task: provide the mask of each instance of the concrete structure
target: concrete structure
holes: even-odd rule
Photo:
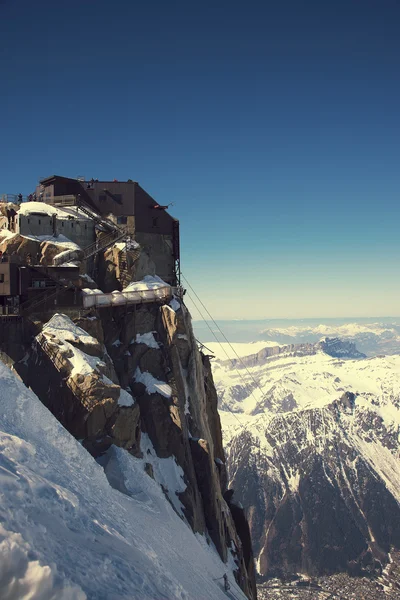
[[[31,205],[36,208],[29,212],[30,203],[26,203],[17,214],[15,232],[25,236],[57,236],[61,234],[84,249],[95,241],[95,223],[87,217],[77,212],[68,214],[63,211],[58,211],[52,214],[50,207],[47,212],[46,207],[42,202],[43,209],[37,202]]]
[[[124,182],[114,181],[83,181],[54,175],[42,180],[36,190],[36,196],[44,202],[56,206],[62,206],[83,203],[90,207],[100,215],[108,218],[121,227],[127,227],[138,243],[142,245],[155,265],[156,274],[169,284],[174,285],[179,284],[179,263],[180,259],[179,238],[179,221],[175,219],[165,210],[169,207],[159,205],[137,182],[131,181]]]

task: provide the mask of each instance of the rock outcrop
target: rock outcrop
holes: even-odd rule
[[[264,429],[264,437],[254,430],[244,430],[233,438],[229,447],[229,462],[232,487],[237,490],[237,497],[247,508],[254,547],[261,576],[271,577],[299,573],[318,575],[347,571],[353,575],[380,574],[389,557],[392,548],[400,548],[400,498],[397,483],[400,479],[400,470],[398,466],[398,433],[371,409],[357,406],[357,399],[353,393],[347,392],[326,407],[283,413],[258,422],[259,433]]]
[[[170,306],[155,303],[103,309],[88,316],[77,316],[74,323],[64,315],[54,315],[37,336],[23,376],[25,381],[67,429],[96,457],[103,456],[113,444],[124,448],[136,456],[148,457],[147,473],[156,479],[158,475],[154,465],[155,458],[171,460],[183,474],[184,486],[178,491],[159,481],[174,508],[179,502],[182,517],[194,531],[207,537],[213,544],[224,561],[234,561],[236,580],[250,599],[256,598],[255,576],[251,551],[237,530],[238,517],[224,498],[227,478],[217,400],[209,359],[200,353],[192,330],[190,314],[182,301],[175,298]]]
[[[113,364],[102,343],[77,326],[67,316],[55,314],[43,328],[42,332],[36,336],[35,349],[30,361],[27,377],[27,383],[53,413],[74,436],[83,440],[84,445],[95,455],[99,454],[113,443],[129,450],[133,453],[138,453],[140,440],[139,415],[139,408],[130,394],[120,387]]]
[[[82,250],[76,245],[68,241],[64,243],[54,238],[48,240],[44,240],[26,237],[19,234],[9,234],[5,236],[0,234],[0,251],[7,254],[13,262],[22,264],[27,263],[40,264],[44,266],[50,266],[70,261],[74,261],[81,262],[83,255]]]

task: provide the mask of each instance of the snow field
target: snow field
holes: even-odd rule
[[[144,438],[144,449],[147,459],[136,459],[121,449],[113,448],[108,468],[110,481],[113,477],[119,491],[110,486],[104,470],[56,420],[29,389],[17,380],[12,372],[0,363],[0,477],[1,483],[0,524],[0,587],[3,599],[12,600],[173,600],[227,600],[219,582],[213,580],[228,572],[235,598],[245,600],[245,596],[233,582],[233,577],[212,548],[198,541],[186,524],[175,512],[165,497],[159,485],[144,472],[145,461],[159,462]],[[166,486],[175,493],[184,486],[178,467],[155,464],[156,476],[163,476]]]

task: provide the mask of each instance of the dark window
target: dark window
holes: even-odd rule
[[[71,223],[71,228],[75,227],[74,226],[74,224],[72,221]]]
[[[29,225],[30,222],[30,219],[28,217],[27,221]]]
[[[64,222],[61,222],[61,226],[64,227]]]
[[[117,217],[117,224],[127,224],[127,216],[119,216],[121,217]]]
[[[154,217],[156,218],[153,218],[153,227],[156,227],[158,223],[158,217]]]
[[[42,288],[46,287],[46,283],[45,280],[32,280],[31,287],[36,288]]]
[[[4,274],[0,274],[0,283],[4,283]]]
[[[39,218],[38,222],[40,226],[41,224],[41,220]]]
[[[99,195],[99,201],[103,202],[106,201],[106,195]]]
[[[87,224],[85,224],[85,230],[87,230]]]
[[[113,194],[112,196],[115,202],[120,203],[118,204],[122,204],[122,195],[120,194]]]

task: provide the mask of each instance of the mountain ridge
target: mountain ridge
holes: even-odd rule
[[[230,483],[248,513],[259,576],[263,577],[284,576],[295,573],[316,575],[346,571],[356,574],[378,575],[389,561],[391,548],[399,548],[400,487],[399,444],[400,418],[400,356],[362,358],[353,343],[325,340],[312,345],[289,346],[279,353],[266,347],[262,362],[253,360],[258,354],[242,359],[247,367],[229,366],[229,361],[214,361],[214,376],[220,400],[225,449],[227,453]]]

